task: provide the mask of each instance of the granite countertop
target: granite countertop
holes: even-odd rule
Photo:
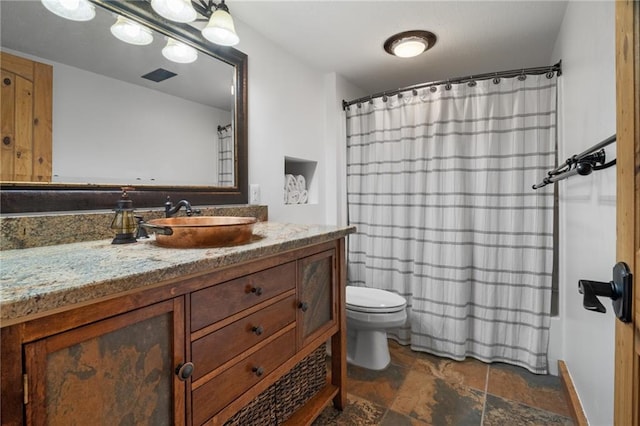
[[[163,281],[280,253],[285,251],[340,238],[355,231],[355,227],[343,227],[260,222],[255,225],[253,233],[256,238],[251,243],[232,247],[196,249],[174,249],[158,247],[153,237],[134,244],[112,245],[110,239],[0,252],[0,320],[3,326],[19,322],[83,302],[116,295],[129,290],[141,288]]]

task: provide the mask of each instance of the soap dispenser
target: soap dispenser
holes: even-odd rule
[[[135,188],[127,187],[123,187],[121,199],[118,201],[115,210],[115,216],[110,227],[117,233],[111,244],[118,244],[135,243],[136,241],[134,234],[136,230],[136,220],[134,216],[132,200],[129,197],[127,192],[132,190]]]

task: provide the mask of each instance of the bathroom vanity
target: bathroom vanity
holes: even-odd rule
[[[76,424],[247,424],[249,417],[252,424],[309,424],[331,400],[340,409],[346,402],[345,379],[346,375],[344,297],[345,274],[344,237],[355,229],[260,222],[254,228],[254,242],[236,247],[179,250],[158,247],[153,240],[115,247],[105,240],[0,252],[2,266],[1,333],[2,424],[69,424],[69,418]],[[328,375],[325,365],[325,342],[331,342],[331,360]]]

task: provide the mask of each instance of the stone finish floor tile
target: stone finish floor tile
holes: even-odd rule
[[[384,416],[380,426],[429,426],[428,424],[408,416],[403,415],[392,410],[388,410]]]
[[[447,382],[470,387],[484,392],[489,369],[489,365],[473,358],[468,358],[463,361],[456,361],[451,359],[438,357],[427,353],[416,353],[415,357],[416,359],[412,367],[413,370],[420,371],[441,379]]]
[[[315,421],[312,426],[452,426],[456,425],[469,426],[537,426],[574,425],[558,377],[533,374],[522,368],[500,363],[488,364],[470,358],[461,362],[414,351],[389,339],[391,363],[384,371],[374,371],[348,365],[347,374],[348,403],[344,411],[340,412],[331,406],[327,407]]]
[[[313,422],[312,426],[374,426],[380,424],[385,413],[386,408],[377,405],[367,400],[347,394],[347,405],[342,412],[330,406],[324,409],[318,418]]]
[[[569,426],[574,424],[570,418],[515,402],[491,395],[488,395],[483,422],[483,426],[564,426]]]
[[[490,368],[487,391],[490,394],[535,407],[567,417],[571,415],[564,395],[559,377],[548,375],[536,375],[523,368],[506,364],[493,364]]]
[[[406,345],[401,345],[394,340],[388,340],[389,344],[389,348],[391,359],[391,363],[402,367],[411,368],[416,360],[416,352],[411,350],[410,346]]]
[[[480,425],[481,421],[484,402],[484,392],[449,382],[425,373],[417,371],[410,371],[406,378],[404,383],[391,407],[395,411],[431,425]]]
[[[347,392],[386,407],[390,406],[405,379],[408,369],[393,364],[390,364],[386,369],[379,371],[371,370],[351,365],[348,365],[347,372],[348,377],[347,382]]]

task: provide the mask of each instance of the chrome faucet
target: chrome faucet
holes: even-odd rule
[[[185,206],[185,212],[187,216],[191,216],[194,214],[201,214],[200,210],[196,209],[192,209],[191,204],[186,200],[181,200],[174,206],[168,196],[167,200],[164,205],[165,207],[165,217],[168,218],[173,216],[177,214],[181,207]]]

